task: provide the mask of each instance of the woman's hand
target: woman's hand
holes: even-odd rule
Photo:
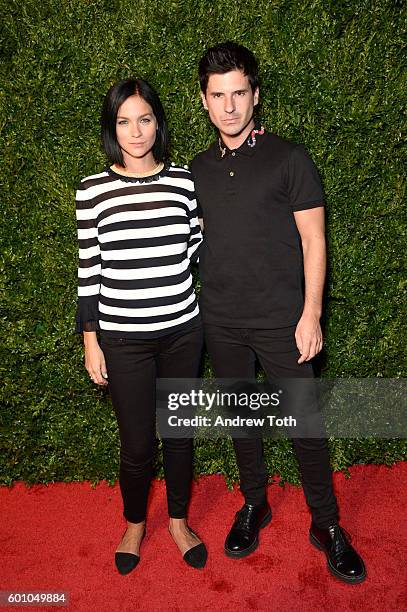
[[[93,383],[104,386],[108,385],[107,377],[108,379],[104,355],[98,343],[97,339],[96,332],[84,332],[85,362],[85,367]]]

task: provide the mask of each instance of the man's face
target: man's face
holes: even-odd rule
[[[203,105],[208,110],[211,121],[218,129],[221,136],[232,137],[237,136],[243,132],[246,127],[252,127],[253,123],[253,114],[254,106],[258,104],[259,92],[258,88],[253,92],[250,85],[248,77],[240,70],[236,69],[224,74],[211,74],[209,77],[206,94],[201,94]]]

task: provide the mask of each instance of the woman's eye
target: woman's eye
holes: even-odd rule
[[[118,123],[118,125],[127,125],[128,123],[128,121],[126,120],[119,120]]]
[[[142,124],[143,123],[146,123],[147,124],[151,122],[151,119],[147,118],[145,118],[141,119]]]

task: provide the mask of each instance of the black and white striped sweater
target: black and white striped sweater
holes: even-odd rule
[[[106,335],[134,338],[154,338],[188,327],[196,321],[199,314],[189,263],[195,259],[202,237],[197,217],[197,207],[192,177],[188,170],[172,165],[168,165],[151,177],[140,179],[121,175],[109,168],[82,180],[76,194],[76,208],[79,248],[77,332],[101,330]]]

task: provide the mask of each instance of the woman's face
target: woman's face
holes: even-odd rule
[[[118,110],[116,124],[116,134],[119,145],[122,150],[124,161],[127,165],[126,158],[138,159],[145,158],[149,156],[153,159],[152,148],[156,140],[157,121],[151,107],[143,98],[138,95],[132,95],[125,100]]]

